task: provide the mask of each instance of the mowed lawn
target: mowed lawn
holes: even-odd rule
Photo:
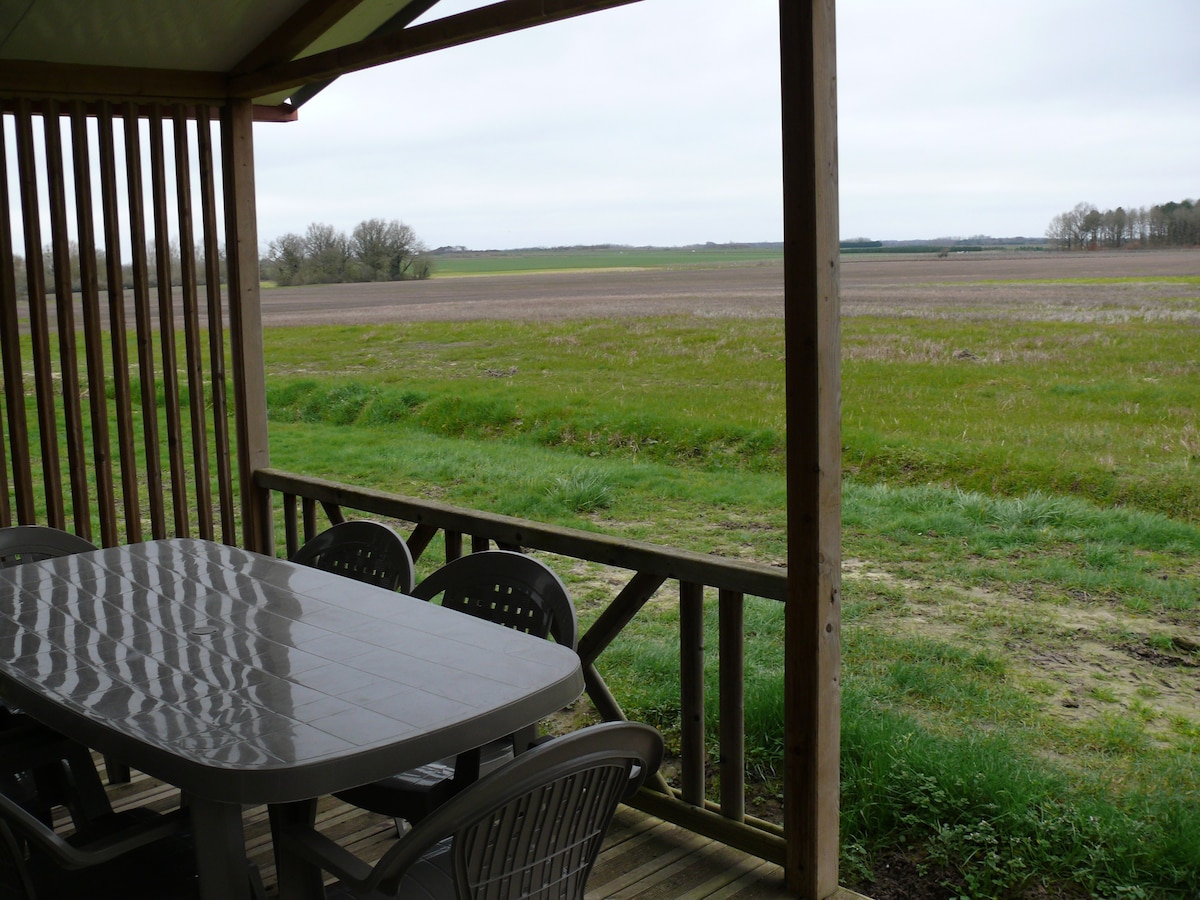
[[[1193,896],[1200,887],[1200,716],[1194,700],[1200,687],[1200,361],[1200,278],[1184,272],[1200,255],[1163,254],[1159,275],[1143,271],[1153,255],[1087,259],[1047,256],[993,256],[939,268],[932,260],[844,265],[843,378],[844,543],[843,879],[870,893],[898,854],[965,896],[1073,895],[1078,896]],[[756,306],[754,315],[705,315],[702,308],[667,316],[435,321],[267,328],[273,465],[402,493],[775,564],[784,560],[783,351],[780,319]],[[629,715],[655,723],[672,739],[678,727],[676,617],[668,600],[637,619],[603,662],[605,674]],[[778,757],[781,616],[777,603],[753,602],[748,613],[747,741],[762,814],[770,814]],[[585,622],[611,598],[611,584],[599,568],[561,562]]]

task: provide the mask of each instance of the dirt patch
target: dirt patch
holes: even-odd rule
[[[326,285],[267,289],[261,292],[264,322],[267,326],[501,319],[548,319],[680,315],[711,317],[775,317],[783,314],[783,265],[778,263],[739,267],[585,271],[447,278],[397,283]],[[1170,317],[1200,321],[1200,284],[1025,285],[985,283],[1026,279],[1125,278],[1200,274],[1200,253],[1193,251],[1150,251],[1117,253],[983,252],[937,259],[933,254],[908,257],[844,257],[841,266],[842,314],[947,315],[968,311],[975,316],[1086,318]]]
[[[1044,700],[1045,715],[1077,724],[1096,723],[1116,717],[1138,722],[1147,739],[1166,745],[1181,733],[1200,732],[1200,660],[1194,632],[1165,617],[1127,611],[1115,603],[1079,596],[1056,604],[1032,603],[1019,595],[942,585],[932,598],[922,585],[900,579],[859,559],[844,560],[842,577],[895,586],[905,600],[895,608],[881,609],[861,621],[861,627],[879,627],[883,622],[892,634],[919,636],[982,649],[1004,648],[1010,678]]]

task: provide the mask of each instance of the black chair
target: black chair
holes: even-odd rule
[[[74,554],[98,549],[96,545],[87,540],[72,533],[46,526],[33,525],[0,528],[0,569]],[[105,767],[110,783],[129,783],[131,775],[128,765],[106,756]]]
[[[6,790],[0,790],[0,896],[8,900],[58,900],[82,896],[94,900],[125,900],[136,896],[161,900],[194,900],[199,897],[194,848],[189,831],[186,807],[162,815],[140,807],[115,813],[103,798],[104,813],[74,817],[75,830],[65,835],[56,832],[40,811]],[[87,766],[80,768],[79,753],[88,754],[83,747],[27,719],[6,730],[0,740],[0,773],[7,775],[57,763],[73,776],[87,773]],[[251,867],[248,874],[254,897],[266,896],[257,868]],[[104,793],[97,778],[92,788]]]
[[[27,525],[0,528],[0,569],[26,563],[39,561],[98,549],[96,545],[74,534],[46,526]]]
[[[565,586],[553,570],[532,557],[514,551],[490,550],[465,555],[446,564],[424,579],[411,592],[413,596],[432,601],[440,595],[442,606],[482,618],[540,637],[552,636],[557,643],[575,649],[578,638],[575,610]]]
[[[404,539],[389,527],[381,523],[365,520],[338,523],[306,542],[292,557],[291,561],[338,574],[366,583],[407,593],[412,591],[414,580],[414,566],[411,554]]]
[[[661,736],[652,728],[637,723],[615,722],[593,726],[543,743],[470,786],[409,831],[372,867],[314,828],[312,823],[281,823],[275,839],[280,861],[280,896],[286,896],[320,874],[313,869],[330,871],[341,881],[328,896],[415,898],[491,898],[495,900],[583,898],[587,881],[618,803],[633,793],[659,767],[663,746]]]
[[[0,710],[0,795],[20,806],[47,826],[52,824],[55,806],[66,809],[76,830],[84,831],[104,825],[111,818],[113,810],[92,758],[90,750],[23,714],[5,708]]]
[[[544,638],[553,637],[556,642],[575,650],[577,642],[577,618],[566,587],[554,572],[538,560],[517,552],[497,550],[469,554],[444,565],[411,590],[412,596],[431,601],[440,595],[442,606]],[[513,735],[457,757],[441,760],[365,785],[337,793],[337,797],[353,805],[412,824],[421,820],[469,784],[528,749],[538,740],[536,723]]]

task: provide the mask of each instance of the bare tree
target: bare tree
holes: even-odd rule
[[[411,227],[394,219],[388,222],[378,218],[361,221],[354,229],[350,239],[350,252],[363,270],[362,279],[373,281],[396,280],[410,276],[414,258],[424,250]]]
[[[338,231],[331,225],[320,223],[311,223],[304,237],[305,265],[305,283],[331,283],[345,280],[346,266],[349,256],[348,242],[344,233]]]
[[[304,237],[295,233],[287,233],[269,243],[264,273],[280,285],[287,286],[301,283],[305,254]]]

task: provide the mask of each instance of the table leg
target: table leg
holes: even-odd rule
[[[201,900],[252,900],[249,862],[246,855],[241,805],[213,801],[190,795],[187,802],[191,817],[194,836]]]
[[[323,882],[324,877],[320,866],[296,854],[279,852],[280,843],[277,838],[281,828],[288,824],[312,828],[316,822],[317,800],[313,799],[269,806],[268,811],[276,854],[276,869],[279,900],[325,900],[326,895]]]

